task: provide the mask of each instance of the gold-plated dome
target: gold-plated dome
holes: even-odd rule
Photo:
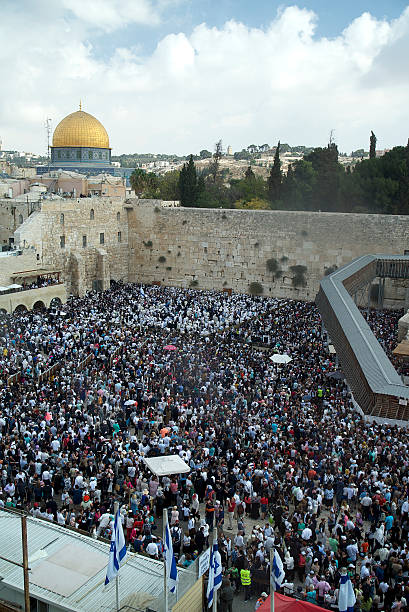
[[[93,116],[81,110],[67,115],[57,126],[53,135],[53,147],[80,147],[109,148],[109,140],[108,135],[103,125]]]

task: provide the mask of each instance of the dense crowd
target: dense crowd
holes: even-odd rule
[[[287,580],[281,587],[287,593],[336,610],[341,567],[347,569],[355,586],[358,610],[409,609],[408,435],[406,429],[366,422],[354,408],[345,382],[328,376],[335,368],[315,305],[303,302],[170,288],[117,285],[106,292],[70,300],[57,311],[29,312],[0,319],[0,421],[1,507],[27,509],[32,515],[109,539],[115,501],[120,503],[127,543],[132,550],[160,559],[163,551],[159,523],[166,507],[179,564],[187,568],[207,546],[214,533],[218,535],[224,571],[220,605],[230,611],[233,597],[256,598],[256,608],[269,590],[269,551],[275,546],[284,562]],[[186,476],[157,478],[147,470],[143,457],[178,453],[192,468]],[[370,324],[389,352],[396,336],[397,314],[372,313]],[[271,358],[275,352],[292,357],[287,365],[275,364]],[[254,343],[263,338],[269,349]]]

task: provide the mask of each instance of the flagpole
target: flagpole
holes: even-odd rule
[[[165,608],[165,612],[168,612],[168,597],[167,578],[167,574],[165,554],[166,530],[167,525],[168,521],[168,512],[167,508],[163,508],[163,554],[164,576],[164,594]]]
[[[272,570],[273,566],[274,547],[271,547],[270,552],[270,612],[274,612],[275,607],[275,603],[274,598],[275,587]]]
[[[116,611],[119,612],[120,608],[119,593],[119,573],[117,573],[115,578],[116,596]],[[115,519],[117,515],[119,508],[119,503],[115,501],[114,506],[114,525],[115,523]]]
[[[217,590],[214,590],[213,595],[213,601],[212,612],[217,612]],[[217,525],[216,528],[216,534],[213,539],[213,546],[218,544],[217,531]]]

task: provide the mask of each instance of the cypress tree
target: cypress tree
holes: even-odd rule
[[[192,207],[196,205],[197,193],[197,175],[195,166],[192,155],[190,155],[188,163],[183,165],[179,178],[180,201],[182,206]]]
[[[276,150],[275,154],[274,161],[268,180],[268,196],[270,201],[273,202],[280,199],[281,194],[282,180],[281,163],[279,155],[280,151],[280,142],[279,140]]]
[[[370,159],[372,159],[376,158],[376,144],[377,140],[375,135],[373,131],[371,131],[370,142],[370,148],[369,155]]]

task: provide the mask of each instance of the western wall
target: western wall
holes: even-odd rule
[[[308,300],[314,300],[321,279],[326,273],[360,255],[370,253],[403,254],[409,246],[409,217],[403,216],[273,211],[253,211],[218,209],[170,208],[158,200],[93,198],[43,201],[41,210],[33,213],[15,232],[15,241],[23,251],[35,253],[38,267],[50,266],[62,270],[68,294],[83,295],[87,289],[107,289],[112,279],[117,280],[209,289],[249,292],[251,283],[261,284],[263,295]],[[409,295],[405,280],[387,284],[385,306],[403,306]],[[267,269],[267,260],[274,260],[273,271]]]
[[[248,292],[251,282],[257,282],[263,287],[263,295],[314,301],[321,279],[329,269],[343,265],[360,255],[370,253],[403,254],[409,247],[409,216],[272,211],[250,211],[225,209],[163,208],[159,202],[131,200],[132,208],[129,212],[129,237],[130,247],[129,280],[149,283],[157,281],[167,285]],[[386,287],[386,306],[394,304],[402,306],[406,296],[406,283],[394,281]],[[277,272],[268,271],[266,262],[270,259],[276,260]],[[292,266],[301,266],[306,269],[303,273],[291,271]],[[298,286],[293,287],[295,275]]]

